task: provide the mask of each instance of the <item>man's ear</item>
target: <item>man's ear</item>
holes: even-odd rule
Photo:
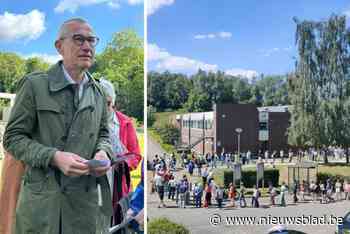
[[[62,46],[63,48],[62,40],[56,40],[55,43],[55,47],[59,54],[62,55],[63,50]]]

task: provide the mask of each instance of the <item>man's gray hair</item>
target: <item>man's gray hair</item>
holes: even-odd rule
[[[61,26],[58,33],[57,40],[61,39],[66,36],[66,35],[70,33],[70,30],[68,26],[70,23],[75,22],[83,24],[88,24],[88,22],[82,18],[71,18],[73,19],[66,20]]]

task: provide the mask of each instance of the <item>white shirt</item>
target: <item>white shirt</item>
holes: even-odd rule
[[[88,78],[85,72],[84,75],[83,79],[79,84],[79,100],[81,99],[83,92],[84,85],[88,82],[89,79]],[[62,67],[64,75],[67,81],[72,84],[77,84],[77,82],[73,80],[65,68],[63,64],[62,63]]]

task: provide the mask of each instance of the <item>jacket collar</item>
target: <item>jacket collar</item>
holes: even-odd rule
[[[71,84],[65,77],[62,66],[62,60],[59,61],[59,62],[54,65],[48,70],[47,75],[48,73],[49,90],[53,92],[59,91],[65,88],[69,85]],[[95,82],[91,75],[87,72],[86,72],[88,79],[88,84],[95,83]]]

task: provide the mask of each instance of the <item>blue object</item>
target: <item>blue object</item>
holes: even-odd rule
[[[131,198],[130,203],[130,208],[133,212],[133,216],[136,216],[144,207],[144,184],[142,179],[141,181],[136,188]],[[133,230],[134,230],[138,233],[142,233],[144,232],[140,230],[139,225],[136,220],[132,220],[130,223]]]

